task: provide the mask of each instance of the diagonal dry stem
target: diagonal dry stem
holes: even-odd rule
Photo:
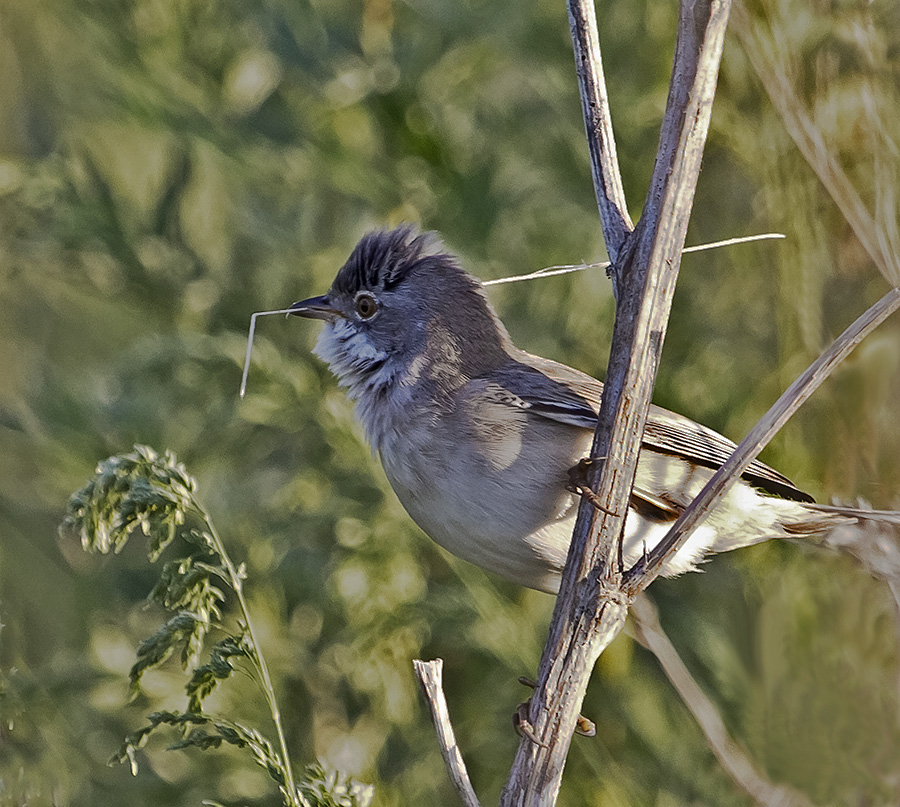
[[[753,68],[801,154],[816,174],[849,224],[861,244],[886,280],[893,286],[900,286],[900,253],[897,249],[898,236],[896,218],[887,218],[889,212],[896,213],[895,200],[883,187],[879,202],[882,223],[891,222],[889,227],[879,227],[850,179],[825,141],[821,131],[814,123],[793,87],[784,64],[751,20],[742,3],[736,3],[732,23],[733,28],[738,35]]]
[[[711,749],[727,773],[760,807],[810,807],[810,803],[804,795],[787,787],[773,784],[761,774],[739,745],[733,740],[716,708],[690,673],[660,624],[656,607],[647,594],[643,593],[635,598],[630,612],[636,640],[655,656],[670,682],[694,717],[707,739]]]
[[[850,325],[832,345],[793,382],[738,446],[729,459],[720,467],[698,495],[680,516],[667,534],[647,556],[625,575],[625,590],[632,596],[645,589],[659,574],[666,559],[675,553],[688,539],[692,530],[729,488],[776,433],[854,348],[876,327],[900,307],[900,289],[893,289]]]

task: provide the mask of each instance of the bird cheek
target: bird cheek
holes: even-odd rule
[[[406,321],[391,323],[388,330],[390,342],[390,349],[393,354],[402,353],[412,355],[417,355],[424,352],[427,340],[427,333],[423,323]]]

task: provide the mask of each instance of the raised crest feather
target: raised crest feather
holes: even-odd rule
[[[363,288],[389,290],[398,284],[424,259],[445,251],[437,235],[430,232],[420,233],[411,225],[402,225],[392,230],[380,230],[369,233],[361,239],[335,278],[333,286],[335,290],[351,295]],[[452,258],[448,253],[447,258]]]

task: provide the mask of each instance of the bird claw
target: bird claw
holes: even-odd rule
[[[527,738],[536,745],[546,748],[547,744],[540,741],[536,735],[534,728],[529,719],[530,700],[519,704],[513,715],[513,725],[515,730],[518,735]]]
[[[588,471],[596,463],[606,458],[580,458],[577,464],[568,470],[568,482],[565,487],[567,491],[584,497],[598,510],[615,518],[618,514],[604,506],[598,496],[588,483]]]
[[[516,732],[521,736],[525,736],[538,746],[547,747],[544,743],[540,742],[535,733],[534,728],[529,719],[530,699],[518,705],[513,717],[513,722]],[[591,737],[596,735],[596,726],[593,721],[579,714],[576,720],[575,733],[582,736]],[[537,688],[537,681],[526,676],[519,676],[518,682],[533,689]]]
[[[592,458],[588,457],[582,457],[575,465],[568,469],[567,473],[568,481],[566,485],[566,489],[574,493],[578,493],[579,489],[587,485],[587,477],[589,471],[596,461]]]

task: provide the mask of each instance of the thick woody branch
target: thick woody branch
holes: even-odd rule
[[[623,626],[629,601],[621,589],[620,544],[642,436],[660,355],[708,126],[730,3],[726,0],[686,1],[681,6],[673,74],[654,174],[642,221],[621,251],[618,269],[618,302],[611,359],[591,456],[604,458],[600,474],[588,480],[601,506],[582,501],[528,718],[533,737],[522,740],[500,804],[505,805],[554,805],[571,739],[594,662]]]
[[[569,0],[569,13],[595,185],[608,252],[615,262],[612,273],[618,306],[608,373],[591,455],[602,460],[587,481],[592,494],[581,505],[526,727],[500,805],[554,805],[573,731],[595,660],[622,628],[632,599],[655,579],[665,561],[683,545],[691,530],[789,417],[866,334],[900,306],[900,290],[894,289],[860,318],[785,393],[717,473],[648,558],[626,573],[621,567],[621,540],[652,388],[656,374],[708,126],[730,0],[683,0],[670,90],[653,177],[638,230],[632,230],[621,185],[600,58],[599,41],[592,1]],[[759,803],[799,805],[802,799],[763,780],[739,752],[709,702],[685,669],[651,615],[645,614],[644,640],[651,646],[705,732],[724,766]],[[441,688],[439,663],[416,662],[416,671],[426,692],[447,767],[465,805],[477,804],[451,729]],[[833,182],[822,179],[842,208],[849,207],[855,230],[887,278],[897,266],[896,256],[873,248],[885,240],[873,236],[874,220],[843,187],[832,160],[812,141],[805,142]],[[803,134],[809,121],[800,120],[793,128]]]
[[[415,659],[413,665],[429,707],[435,727],[442,756],[453,784],[465,807],[480,807],[480,803],[470,782],[466,767],[456,741],[442,687],[442,658],[427,662]]]
[[[656,607],[646,594],[641,594],[633,601],[631,613],[636,639],[656,657],[668,679],[694,717],[707,739],[711,749],[727,773],[760,807],[810,807],[810,803],[804,795],[787,787],[773,784],[760,774],[745,753],[732,738],[716,708],[690,673],[660,624]]]

